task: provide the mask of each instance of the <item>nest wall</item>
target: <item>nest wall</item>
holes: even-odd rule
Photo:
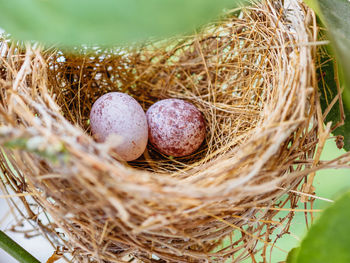
[[[250,7],[229,12],[219,21],[202,28],[198,34],[135,47],[114,49],[100,48],[78,48],[74,54],[55,48],[43,48],[36,44],[21,45],[3,38],[1,43],[0,78],[0,134],[2,179],[4,191],[18,194],[25,205],[28,219],[34,222],[55,246],[64,246],[73,256],[73,262],[130,262],[138,260],[145,262],[223,262],[228,259],[238,262],[259,252],[267,260],[267,251],[275,247],[270,237],[276,231],[280,236],[288,232],[292,212],[281,218],[278,223],[271,223],[278,210],[271,209],[290,204],[294,208],[301,197],[290,190],[298,190],[307,175],[335,163],[327,162],[318,165],[316,146],[329,135],[329,127],[324,128],[318,100],[315,67],[316,45],[310,43],[317,41],[317,27],[314,14],[297,0],[283,1],[261,1]],[[145,110],[158,100],[166,98],[178,98],[193,102],[204,115],[207,125],[207,136],[200,150],[188,157],[174,158],[162,155],[149,145],[143,156],[136,161],[123,163],[113,158],[113,142],[97,143],[92,139],[89,128],[89,112],[94,101],[100,96],[111,91],[125,92],[137,99]],[[44,213],[49,215],[45,220],[41,218]],[[33,201],[41,210],[34,209]]]

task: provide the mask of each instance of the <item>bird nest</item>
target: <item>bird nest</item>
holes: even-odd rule
[[[25,205],[28,219],[36,224],[55,246],[62,246],[73,255],[72,261],[84,262],[223,262],[228,259],[238,262],[259,252],[266,261],[268,251],[274,247],[273,233],[277,233],[279,237],[288,231],[293,211],[276,222],[273,218],[286,203],[295,208],[302,192],[312,194],[312,186],[306,182],[300,191],[300,186],[308,174],[330,166],[332,162],[318,163],[320,151],[314,151],[319,143],[321,147],[329,134],[330,126],[324,127],[318,99],[315,58],[316,52],[317,27],[314,14],[297,0],[283,1],[266,1],[244,8],[228,11],[221,20],[204,27],[195,35],[125,48],[78,47],[73,54],[57,48],[43,48],[36,44],[22,45],[4,38],[1,42],[0,79],[0,137],[3,190],[20,198]],[[149,145],[142,157],[132,162],[118,162],[113,155],[113,142],[100,143],[93,140],[89,126],[89,114],[93,103],[99,96],[112,91],[124,92],[135,98],[146,111],[153,103],[165,98],[178,98],[191,102],[203,113],[207,128],[205,141],[198,151],[189,156],[178,158],[165,156]]]

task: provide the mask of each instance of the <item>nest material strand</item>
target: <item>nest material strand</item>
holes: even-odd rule
[[[300,196],[287,191],[296,189],[309,173],[328,166],[331,162],[316,167],[315,152],[320,133],[329,135],[329,129],[324,130],[318,104],[314,59],[316,47],[308,43],[316,40],[317,28],[313,13],[297,0],[292,0],[284,1],[264,1],[251,7],[230,13],[220,22],[207,26],[197,35],[129,49],[108,49],[80,50],[80,55],[72,55],[56,49],[44,50],[36,45],[27,45],[24,49],[15,43],[3,40],[1,44],[0,78],[1,94],[0,108],[1,122],[0,138],[3,179],[8,191],[27,193],[50,215],[49,222],[36,222],[54,244],[66,246],[78,262],[127,262],[133,258],[148,262],[157,261],[155,257],[167,262],[224,262],[227,258],[237,262],[260,251],[266,261],[267,251],[274,246],[269,238],[275,230],[281,235],[288,231],[292,213],[281,219],[279,226],[271,223],[278,211],[267,209],[271,207],[296,206]],[[192,102],[203,112],[208,126],[206,141],[197,153],[184,158],[173,158],[161,155],[149,146],[143,157],[134,162],[122,163],[115,160],[111,152],[112,142],[99,144],[90,137],[88,116],[93,102],[100,96],[111,91],[126,92],[138,100],[145,110],[153,103],[164,98],[181,98]],[[34,221],[36,217],[28,204],[27,211]]]

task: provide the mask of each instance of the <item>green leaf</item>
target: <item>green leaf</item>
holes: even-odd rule
[[[345,125],[336,129],[334,132],[335,135],[343,135],[345,144],[344,148],[348,151],[350,150],[350,51],[349,53],[350,45],[350,2],[347,0],[306,0],[307,4],[314,9],[321,19],[324,24],[326,25],[333,49],[337,59],[339,75],[339,79],[341,86],[344,90],[342,95],[344,104],[345,120]],[[339,118],[339,108],[336,104],[326,121],[333,121],[334,124]],[[330,83],[329,87],[329,92],[334,94],[328,97],[331,99],[337,94],[335,83],[333,79],[331,79],[326,83]],[[324,72],[330,76],[334,75],[333,69],[331,64]],[[323,108],[325,108],[325,101],[320,100],[323,104]]]
[[[293,248],[288,254],[288,256],[286,262],[287,263],[297,263],[296,259],[297,260],[298,253],[300,249],[300,247],[295,247],[297,248]]]
[[[347,192],[331,206],[326,209],[315,223],[311,227],[307,235],[302,242],[300,248],[296,254],[294,251],[294,261],[286,261],[289,263],[350,263],[350,226],[349,222],[350,218],[350,192]]]
[[[4,233],[4,232],[0,230],[0,248],[1,248],[16,259],[18,262],[23,263],[40,263],[40,261],[35,258],[24,249],[18,244]]]
[[[22,40],[35,40],[50,44],[55,44],[59,43],[64,46],[71,46],[83,44],[93,44],[106,45],[125,44],[132,41],[144,40],[150,37],[165,37],[184,32],[192,32],[194,28],[208,21],[218,15],[224,7],[231,8],[238,4],[236,0],[118,0],[0,0],[0,26],[16,38]]]
[[[350,54],[349,50],[350,46],[350,2],[347,0],[318,0],[319,7],[322,14],[321,17],[324,21],[329,31],[334,49],[341,67],[341,76],[344,81],[344,84],[346,88],[344,99],[346,104],[350,106]]]
[[[304,1],[309,7],[313,9],[316,14],[320,15],[320,13],[321,13],[319,8],[318,1],[316,0],[304,0]]]
[[[318,57],[321,67],[317,69],[317,73],[320,94],[320,98],[321,106],[324,113],[332,101],[336,97],[338,93],[337,86],[335,79],[335,59],[332,51],[330,45],[323,48]],[[333,131],[333,135],[340,135],[344,136],[344,149],[348,151],[350,150],[350,106],[344,103],[343,107],[345,116],[345,120],[349,120],[344,122],[344,124]],[[341,113],[338,101],[332,108],[325,119],[325,123],[332,121],[332,124],[335,125],[341,121]]]

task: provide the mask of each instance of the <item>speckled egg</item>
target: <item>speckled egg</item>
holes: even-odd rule
[[[205,137],[205,122],[202,113],[192,104],[183,100],[177,99],[166,99],[157,102],[150,107],[146,113],[149,129],[149,139],[153,146],[158,149],[162,153],[176,157],[180,157],[188,155],[196,151],[202,143]]]
[[[93,105],[90,114],[90,119],[91,131],[98,141],[103,142],[112,134],[114,134],[120,137],[121,141],[115,149],[115,151],[123,161],[131,161],[136,159],[142,155],[147,145],[148,137],[148,128],[146,116],[140,104],[133,98],[125,93],[115,92],[110,92],[100,97]]]

